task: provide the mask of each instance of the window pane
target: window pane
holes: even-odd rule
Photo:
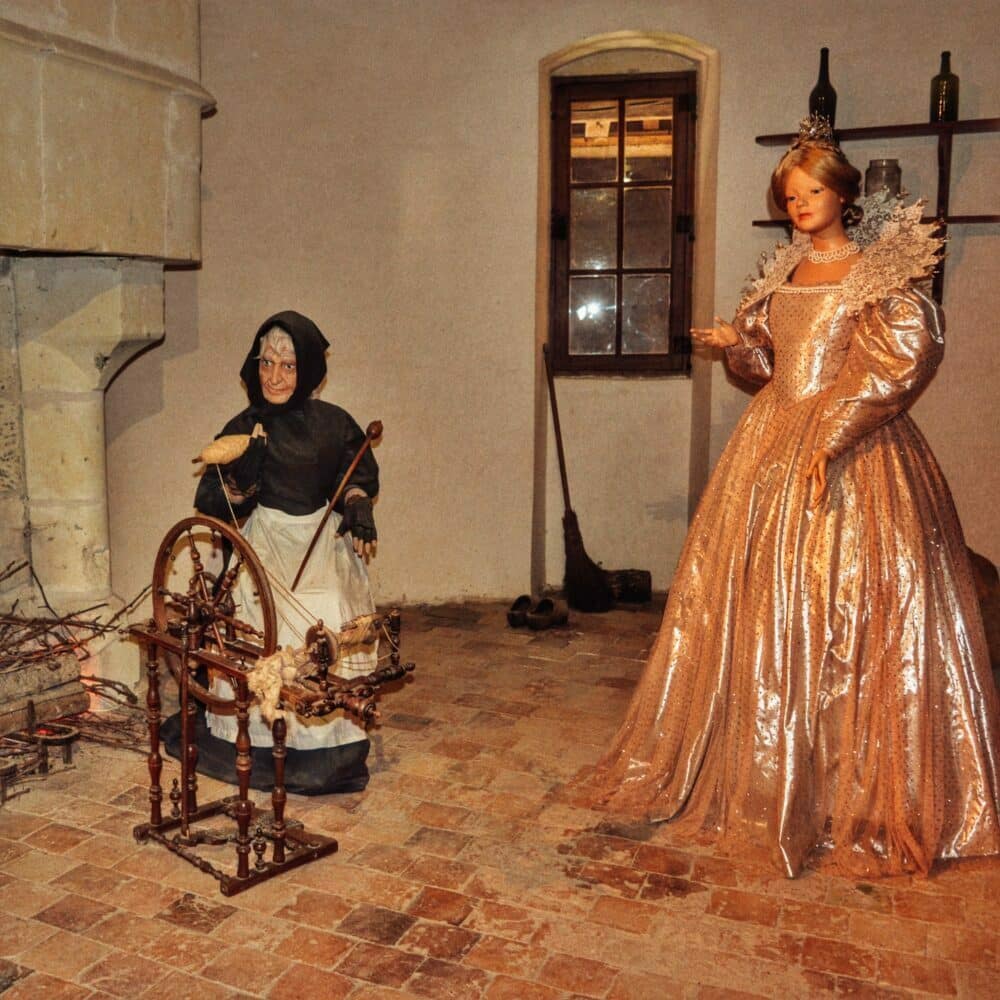
[[[672,178],[672,166],[673,98],[646,98],[625,101],[626,130],[625,137],[625,180],[633,182],[642,181],[664,181]]]
[[[599,270],[615,268],[617,258],[617,191],[613,189],[581,189],[571,191],[570,234],[570,269]]]
[[[671,206],[671,188],[631,188],[625,191],[623,238],[623,266],[629,268],[670,267],[671,235],[670,228]]]
[[[623,290],[622,354],[669,353],[670,275],[627,275],[623,277]]]
[[[572,182],[612,182],[618,179],[618,101],[611,100],[594,102],[571,102],[571,169],[570,178]]]
[[[570,309],[569,322],[569,353],[578,355],[615,354],[615,307],[616,283],[614,277],[571,277],[569,300]]]

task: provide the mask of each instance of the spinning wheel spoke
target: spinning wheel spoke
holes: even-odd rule
[[[274,603],[264,569],[250,546],[235,529],[213,518],[199,515],[182,520],[167,533],[157,554],[153,575],[153,616],[157,627],[166,633],[178,635],[182,620],[188,622],[188,641],[195,661],[199,651],[233,655],[252,662],[275,651],[277,634]],[[219,714],[231,714],[235,709],[235,695],[232,691],[213,692],[201,672],[189,679],[190,690],[197,699]],[[247,609],[239,606],[236,596],[240,587],[257,595],[259,623],[246,619]],[[166,654],[164,659],[178,681],[182,667],[179,655]],[[187,591],[176,590],[178,577],[187,585]]]

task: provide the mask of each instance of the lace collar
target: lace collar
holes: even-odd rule
[[[920,223],[926,201],[920,200],[907,207],[881,192],[860,202],[865,214],[860,223],[848,229],[846,234],[862,248],[862,256],[840,284],[841,299],[850,314],[858,313],[866,306],[881,300],[892,290],[929,278],[938,262],[944,242],[942,238],[932,235],[937,225]],[[744,290],[740,305],[740,310],[771,294],[783,284],[808,251],[810,244],[808,235],[796,231],[790,243],[777,245],[771,254],[762,254],[757,277],[751,278]]]

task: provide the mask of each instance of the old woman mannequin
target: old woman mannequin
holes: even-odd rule
[[[240,373],[251,404],[226,424],[221,434],[252,434],[250,446],[239,459],[224,466],[209,466],[200,481],[194,505],[199,511],[227,521],[246,518],[242,529],[272,579],[278,619],[279,644],[302,646],[306,629],[320,619],[334,631],[351,618],[374,611],[365,564],[378,545],[371,503],[378,493],[378,466],[368,449],[350,478],[344,496],[320,537],[291,600],[286,596],[327,504],[365,440],[364,432],[344,409],[314,397],[326,375],[326,339],[311,320],[291,310],[268,317],[255,334]],[[349,717],[336,717],[326,722],[289,717],[285,777],[288,791],[306,794],[361,790],[366,786],[369,743],[365,730]],[[199,772],[234,781],[235,717],[210,713],[198,723]],[[253,708],[250,723],[253,758],[253,786],[267,789],[273,781],[270,729]],[[338,674],[355,676],[370,672],[376,665],[375,646],[344,657],[337,667]],[[250,587],[238,587],[236,596],[246,621],[259,621],[259,604]]]

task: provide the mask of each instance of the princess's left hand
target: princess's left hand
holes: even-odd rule
[[[806,478],[812,480],[812,491],[809,505],[811,509],[816,509],[826,492],[827,486],[826,469],[831,456],[829,452],[822,448],[814,452],[806,472]]]

